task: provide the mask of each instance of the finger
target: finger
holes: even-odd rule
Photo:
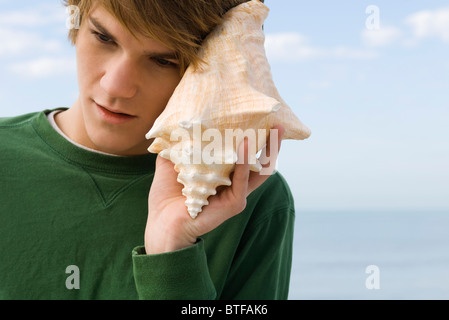
[[[246,137],[239,146],[238,151],[238,159],[233,173],[231,189],[233,194],[235,198],[241,198],[242,196],[246,198],[248,185],[248,181],[250,172],[249,167],[249,142]]]
[[[174,168],[174,164],[169,160],[159,155],[158,155],[156,159],[156,173],[159,172],[163,172],[165,176],[166,179],[167,177],[168,174],[168,178],[172,178],[177,177],[177,173]]]
[[[157,185],[159,190],[163,190],[168,194],[180,194],[183,187],[177,180],[178,174],[174,168],[174,164],[169,160],[162,157],[158,154],[156,161],[156,168],[153,180],[152,186]],[[150,187],[150,192],[153,191],[154,188]]]
[[[199,225],[203,227],[207,225],[218,225],[241,212],[246,207],[246,197],[248,193],[249,166],[248,159],[248,141],[246,137],[238,147],[237,152],[238,158],[232,176],[232,182],[231,186],[222,189],[222,192],[208,199],[209,205],[205,206],[202,213],[197,217],[195,222]]]
[[[270,134],[267,140],[267,143],[264,151],[263,149],[259,160],[262,166],[266,168],[275,165],[277,159],[281,144],[283,135],[285,131],[284,127],[280,125],[277,125],[270,130]]]
[[[267,143],[265,147],[262,151],[259,160],[263,168],[258,172],[251,172],[248,189],[250,193],[260,186],[273,173],[275,169],[277,160],[281,145],[283,135],[285,131],[284,127],[280,125],[277,125],[270,130],[270,134],[267,140]]]

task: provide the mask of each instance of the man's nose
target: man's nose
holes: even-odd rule
[[[132,98],[136,94],[138,86],[137,82],[138,80],[138,66],[127,57],[124,55],[113,60],[107,65],[106,70],[100,82],[100,85],[109,96],[115,98]]]

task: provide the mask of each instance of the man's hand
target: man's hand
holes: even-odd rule
[[[156,170],[149,196],[149,211],[145,234],[145,246],[147,255],[174,251],[194,245],[198,237],[216,228],[225,221],[241,212],[246,206],[246,197],[267,179],[274,169],[274,165],[280,148],[282,135],[284,131],[283,126],[275,126],[278,132],[277,150],[270,150],[270,138],[267,139],[266,154],[269,160],[262,163],[264,169],[270,168],[271,172],[262,174],[250,171],[248,158],[249,143],[254,143],[245,139],[238,149],[238,160],[231,178],[232,186],[222,188],[217,194],[208,198],[209,204],[205,206],[195,219],[190,218],[185,203],[186,199],[182,194],[183,185],[177,182],[177,173],[172,162],[159,156],[156,161]]]

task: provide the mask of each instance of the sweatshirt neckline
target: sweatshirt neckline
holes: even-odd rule
[[[124,156],[115,156],[98,153],[81,148],[73,144],[58,133],[52,126],[46,117],[50,112],[58,110],[67,110],[67,108],[59,108],[51,110],[45,110],[37,114],[32,123],[33,128],[42,140],[54,151],[61,157],[68,162],[76,164],[86,168],[114,173],[133,174],[154,173],[155,167],[155,163],[157,155],[150,153],[145,155],[128,157]]]

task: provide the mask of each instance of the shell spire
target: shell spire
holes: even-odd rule
[[[178,181],[184,185],[183,193],[186,198],[186,206],[191,217],[195,218],[204,206],[208,204],[207,197],[215,194],[218,186],[231,184],[230,174],[234,169],[237,158],[236,151],[239,144],[246,137],[254,137],[257,144],[254,154],[261,150],[265,144],[270,128],[281,123],[285,129],[283,139],[303,140],[309,137],[311,132],[297,117],[279,95],[272,78],[270,65],[267,60],[264,45],[265,38],[262,27],[270,9],[258,0],[252,0],[234,7],[226,13],[222,23],[213,30],[205,40],[199,54],[204,62],[197,69],[189,66],[165,108],[145,137],[154,140],[148,150],[172,161],[178,174]],[[258,159],[251,165],[251,170],[258,171],[262,168]]]

